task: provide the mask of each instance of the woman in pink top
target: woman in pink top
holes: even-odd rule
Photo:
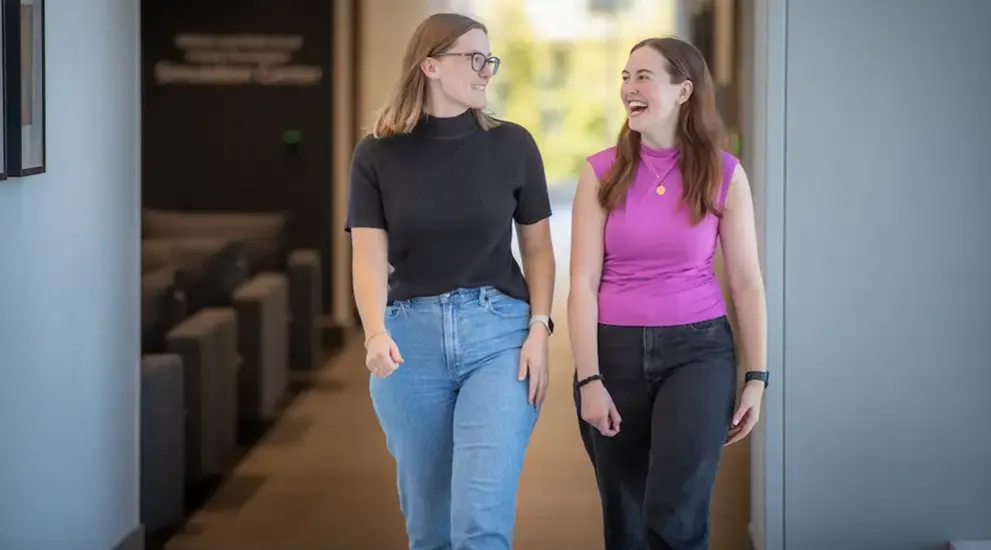
[[[573,212],[569,329],[576,366],[575,397],[585,446],[595,470],[603,511],[606,550],[701,550],[708,549],[710,497],[723,447],[745,438],[757,422],[767,379],[765,360],[765,308],[750,185],[738,160],[721,149],[726,138],[715,104],[713,83],[702,54],[692,45],[673,38],[648,39],[634,46],[622,74],[621,98],[628,114],[616,146],[591,155],[580,177]],[[718,241],[722,246],[729,289],[737,311],[736,342],[712,263]],[[738,358],[744,367],[744,388],[735,410]]]

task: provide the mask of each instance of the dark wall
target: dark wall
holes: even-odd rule
[[[288,239],[291,248],[315,248],[321,251],[325,283],[330,281],[332,252],[331,125],[332,2],[326,0],[142,0],[143,118],[143,198],[145,207],[264,212],[289,211]],[[293,85],[270,82],[276,71],[251,71],[252,64],[259,55],[288,54],[292,72],[317,80]],[[185,50],[176,45],[178,35],[221,38],[229,42],[205,44],[201,40]],[[297,50],[289,43],[247,44],[245,36],[258,39],[302,38]],[[324,311],[330,311],[332,297],[328,283],[323,293]],[[230,43],[231,35],[242,37],[237,49]],[[204,72],[212,63],[215,68],[211,76]],[[221,71],[227,83],[217,83]]]

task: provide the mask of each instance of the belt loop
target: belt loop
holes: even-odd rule
[[[649,327],[642,327],[642,333],[641,366],[642,373],[649,373],[651,364],[651,355],[653,344],[653,336]]]
[[[487,287],[481,287],[479,294],[478,305],[483,306],[485,305],[487,297],[488,289]]]

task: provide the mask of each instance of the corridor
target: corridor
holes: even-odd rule
[[[298,397],[262,441],[239,464],[231,478],[168,544],[167,550],[398,550],[407,546],[396,492],[394,463],[385,448],[384,437],[375,419],[367,389],[368,381],[360,335],[355,335],[347,347],[310,381],[310,388]],[[551,226],[558,259],[558,295],[554,305],[558,328],[550,343],[551,388],[527,454],[520,490],[515,547],[521,550],[544,550],[550,548],[601,549],[601,529],[593,476],[580,441],[570,387],[572,368],[565,322],[570,222],[569,204],[556,204]]]
[[[19,15],[2,19],[5,41],[23,51],[4,70],[7,124],[0,127],[0,417],[4,454],[0,477],[0,550],[400,550],[406,547],[392,461],[372,411],[359,341],[352,341],[306,382],[260,441],[241,449],[232,471],[219,464],[238,434],[231,424],[269,412],[261,391],[262,333],[284,323],[252,312],[265,296],[281,294],[304,311],[292,317],[291,364],[316,366],[318,326],[333,331],[352,322],[346,233],[349,164],[356,142],[391,96],[415,25],[439,9],[485,13],[492,52],[504,62],[491,89],[492,112],[526,126],[538,144],[551,182],[574,180],[583,156],[612,144],[622,123],[621,71],[633,43],[649,36],[683,36],[705,53],[720,112],[751,183],[766,301],[766,361],[771,376],[757,432],[724,453],[712,503],[712,550],[747,550],[750,516],[758,550],[920,550],[991,545],[991,438],[983,437],[991,417],[991,286],[991,217],[986,152],[991,121],[991,2],[588,0],[566,12],[538,0],[350,0],[252,1],[21,0]],[[568,212],[559,207],[552,221],[560,259],[551,392],[529,449],[521,486],[514,548],[525,550],[601,550],[599,501],[574,419],[565,309]],[[208,473],[225,473],[225,483],[187,514],[174,493]],[[198,316],[207,304],[231,304],[238,293],[249,333],[233,342],[229,316]],[[305,299],[244,282],[272,269],[298,281]],[[259,368],[244,391],[231,369],[252,351]],[[158,539],[158,526],[181,516],[184,524],[166,540]],[[162,78],[156,67],[180,68],[186,79]],[[232,407],[231,395],[243,393],[258,406]],[[144,368],[170,353],[171,368]],[[247,43],[260,51],[229,54]]]
[[[368,381],[360,335],[355,335],[345,350],[309,381],[311,386],[298,397],[264,438],[236,467],[230,479],[166,546],[167,550],[396,550],[406,548],[403,520],[398,508],[394,466],[373,412],[367,389]],[[566,325],[566,308],[570,223],[570,204],[557,204],[552,219],[552,236],[558,258],[558,290],[554,310],[558,328],[550,343],[551,388],[526,457],[521,483],[514,550],[598,550],[602,548],[600,511],[592,472],[580,440],[571,392],[572,364]],[[745,530],[747,493],[747,462],[741,459],[740,448],[727,452],[714,506],[713,550],[743,550],[747,547]]]
[[[238,465],[231,479],[167,546],[168,550],[361,550],[398,549],[406,547],[402,517],[398,510],[393,465],[369,402],[360,338],[355,338],[344,353],[319,374],[310,390],[300,396],[266,438]],[[575,415],[569,392],[569,354],[566,337],[552,339],[553,385],[527,457],[520,494],[516,548],[538,550],[550,548],[591,549],[600,548],[598,507],[591,473],[576,430]]]

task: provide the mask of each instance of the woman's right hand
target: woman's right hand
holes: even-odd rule
[[[398,347],[389,334],[383,332],[368,339],[366,343],[366,366],[371,373],[380,378],[385,378],[392,374],[399,366],[403,361],[399,351]]]
[[[599,379],[584,386],[579,390],[581,394],[581,411],[582,419],[600,431],[604,436],[612,437],[619,433],[621,420],[619,413],[610,395]]]

